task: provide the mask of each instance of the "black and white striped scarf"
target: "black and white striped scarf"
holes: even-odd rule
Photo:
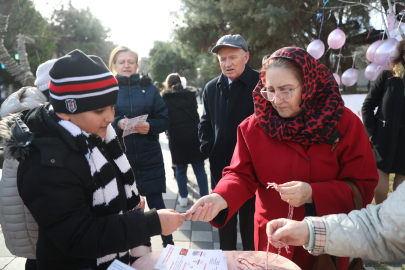
[[[113,159],[119,170],[126,195],[128,212],[140,204],[140,199],[133,172],[129,163],[119,144],[116,134],[110,123],[107,128],[106,136],[102,139],[98,136],[90,134],[82,130],[70,121],[61,120],[57,123],[68,131],[75,139],[82,151],[88,161],[94,184],[93,187],[93,211],[96,216],[104,217],[110,215],[124,214],[120,204],[118,187],[116,177],[113,169],[107,160],[97,146],[104,143],[111,158]],[[131,264],[139,257],[151,252],[150,242],[148,246],[138,246],[126,252],[110,254],[97,259],[98,269],[106,269],[115,258],[127,264]]]

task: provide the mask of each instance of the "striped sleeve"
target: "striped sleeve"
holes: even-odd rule
[[[320,255],[324,253],[324,251],[326,240],[326,229],[325,224],[321,217],[306,217],[305,219],[310,221],[314,231],[314,246],[313,250],[309,250],[309,251],[312,255],[316,256]]]

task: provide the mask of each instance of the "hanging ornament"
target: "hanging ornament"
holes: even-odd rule
[[[307,48],[307,52],[313,57],[316,59],[318,59],[322,57],[325,51],[325,46],[323,42],[319,39],[316,39],[309,44]]]
[[[356,69],[354,67],[356,55],[356,51],[355,53],[354,51],[352,68],[349,69],[345,71],[342,75],[342,83],[346,86],[352,86],[357,82],[358,78],[358,73]]]
[[[370,81],[374,81],[381,72],[383,69],[382,67],[375,63],[372,63],[368,65],[365,70],[365,77]]]
[[[349,69],[345,71],[342,75],[342,81],[343,85],[348,86],[352,86],[356,83],[358,79],[358,75],[357,70],[353,68],[349,68]]]
[[[377,41],[376,41],[369,46],[366,53],[366,56],[368,60],[369,61],[373,63],[374,63],[374,54],[376,50],[384,41],[380,40],[379,40]]]
[[[398,40],[394,38],[390,38],[381,44],[375,51],[374,56],[374,62],[381,66],[388,66],[392,59],[393,58],[397,55],[397,52]]]
[[[337,49],[341,48],[344,44],[346,40],[345,34],[344,33],[341,29],[337,28],[330,33],[328,37],[328,43],[329,47],[333,49]]]

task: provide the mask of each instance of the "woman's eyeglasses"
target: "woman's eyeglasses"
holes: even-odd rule
[[[277,96],[277,98],[283,101],[290,101],[292,97],[292,93],[297,89],[299,85],[293,89],[280,91],[276,94],[274,91],[276,91],[274,90],[266,91],[268,90],[262,90],[260,91],[263,97],[267,100],[273,102],[275,99],[277,94]]]

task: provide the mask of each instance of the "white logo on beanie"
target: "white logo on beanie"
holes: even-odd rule
[[[66,99],[65,101],[67,109],[68,110],[72,113],[76,111],[77,109],[77,107],[75,99]]]

